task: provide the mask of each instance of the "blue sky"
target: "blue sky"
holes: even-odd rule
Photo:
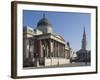
[[[80,49],[81,47],[81,42],[83,35],[83,30],[85,26],[86,36],[87,34],[86,38],[87,36],[87,49],[91,49],[91,21],[90,23],[91,18],[91,14],[87,13],[83,13],[67,12],[53,12],[49,11],[51,12],[41,11],[35,11],[27,10],[23,10],[23,26],[31,26],[32,28],[36,28],[38,22],[42,17],[43,19],[43,14],[44,12],[46,17],[52,25],[53,31],[53,32],[62,36],[63,36],[66,41],[69,42],[71,47],[76,51]]]

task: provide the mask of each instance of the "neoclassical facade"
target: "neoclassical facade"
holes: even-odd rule
[[[26,67],[34,67],[49,66],[59,66],[61,65],[70,63],[70,45],[69,43],[65,41],[63,37],[59,35],[54,33],[52,27],[52,26],[48,20],[45,16],[44,14],[43,17],[43,18],[39,20],[38,24],[37,22],[37,27],[34,29],[28,26],[24,26],[23,29],[23,66]]]

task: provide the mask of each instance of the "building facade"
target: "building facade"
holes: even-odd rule
[[[54,33],[52,27],[52,26],[49,22],[47,18],[46,18],[44,13],[42,20],[41,18],[37,24],[37,27],[34,29],[28,26],[24,26],[23,29],[23,67],[33,67],[31,66],[35,67],[48,66],[59,66],[61,65],[70,63],[70,51],[71,53],[69,43],[65,41],[63,37],[59,35]]]

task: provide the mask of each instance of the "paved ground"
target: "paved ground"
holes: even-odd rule
[[[89,63],[68,63],[70,64],[60,65],[62,66],[69,67],[82,66],[89,66],[91,64]]]
[[[23,69],[33,69],[36,68],[34,69],[39,68],[48,68],[61,67],[75,67],[86,66],[90,66],[90,63],[87,63],[80,62],[76,63],[71,63],[62,65],[52,66],[45,66],[33,67],[28,67]]]

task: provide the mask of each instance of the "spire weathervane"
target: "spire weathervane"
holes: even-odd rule
[[[45,13],[43,13],[43,18],[45,18]]]

